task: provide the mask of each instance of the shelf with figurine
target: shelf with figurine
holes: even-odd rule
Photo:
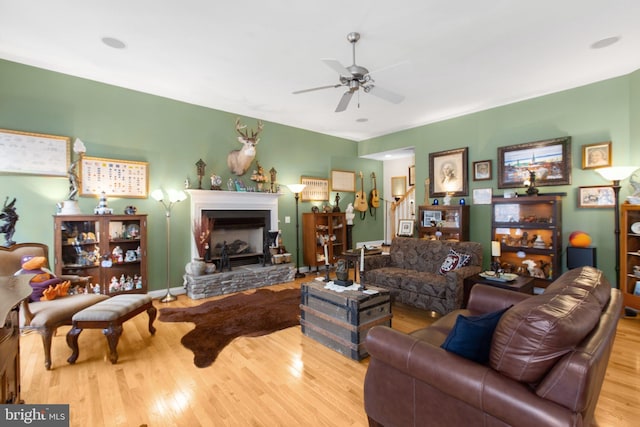
[[[54,215],[54,264],[56,274],[76,274],[87,278],[92,292],[98,292],[106,294],[128,292],[147,293],[147,270],[146,247],[147,215],[129,214],[118,215],[110,214],[97,214],[95,215]],[[117,277],[119,283],[124,279],[122,284],[114,291],[112,277]]]

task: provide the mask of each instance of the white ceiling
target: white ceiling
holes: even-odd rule
[[[41,1],[31,0],[0,0],[0,58],[221,110],[358,141],[369,138],[630,73],[640,68],[640,0],[449,0],[366,0],[359,3],[340,0],[307,1],[295,0],[111,0],[107,1],[73,0]],[[378,86],[406,96],[401,104],[393,104],[366,93],[354,96],[346,112],[334,113],[344,87],[292,95],[295,90],[338,83],[338,74],[319,60],[332,57],[346,66],[351,65],[351,46],[345,36],[354,30],[363,35],[357,46],[356,63],[369,69]],[[614,36],[622,37],[617,43],[603,49],[591,49],[592,43]],[[103,37],[114,37],[126,43],[126,49],[113,49],[100,42]]]

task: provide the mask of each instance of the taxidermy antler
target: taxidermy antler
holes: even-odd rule
[[[244,175],[248,169],[256,154],[256,150],[255,146],[258,144],[259,140],[258,136],[263,129],[263,123],[258,119],[258,127],[255,133],[252,129],[250,137],[246,125],[240,125],[240,121],[239,117],[236,121],[236,130],[240,135],[237,140],[244,146],[240,149],[231,151],[228,155],[227,162],[230,171],[239,176]]]

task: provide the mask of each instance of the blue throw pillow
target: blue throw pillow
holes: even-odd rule
[[[501,317],[510,307],[498,311],[476,316],[469,316],[459,315],[454,326],[441,346],[441,348],[478,363],[486,364],[489,360],[492,337],[495,329]]]

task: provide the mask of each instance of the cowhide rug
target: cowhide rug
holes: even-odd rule
[[[196,324],[195,329],[188,333],[181,339],[181,343],[194,353],[194,364],[198,367],[203,368],[211,365],[215,360],[222,349],[234,339],[240,336],[254,337],[268,334],[286,328],[299,325],[299,319],[300,311],[299,307],[301,294],[299,289],[287,289],[275,292],[268,289],[259,289],[250,294],[239,293],[218,300],[206,302],[198,306],[183,308],[161,308],[159,320],[166,322],[191,322]]]

